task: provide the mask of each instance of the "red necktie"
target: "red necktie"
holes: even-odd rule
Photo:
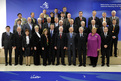
[[[44,24],[44,19],[42,21]]]
[[[61,38],[61,33],[60,35],[60,40]]]
[[[83,18],[80,18],[80,22],[82,19]]]

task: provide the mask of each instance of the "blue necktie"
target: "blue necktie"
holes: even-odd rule
[[[72,32],[70,35],[70,38],[72,38]]]

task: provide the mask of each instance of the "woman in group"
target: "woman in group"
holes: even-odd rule
[[[92,33],[89,33],[88,37],[87,41],[88,39],[87,43],[88,41],[87,46],[87,50],[88,48],[87,52],[87,56],[91,57],[90,58],[91,64],[89,65],[93,65],[91,66],[96,67],[98,58],[99,51],[101,46],[101,38],[99,34],[97,32],[96,34],[97,28],[93,27],[92,29]]]
[[[40,65],[40,61],[41,49],[41,36],[39,32],[39,28],[37,24],[34,28],[35,28],[35,31],[32,36],[33,47],[34,49],[33,48],[34,52],[34,65]]]
[[[47,61],[48,61],[48,65],[50,65],[51,61],[50,60],[49,52],[50,38],[48,34],[48,29],[45,28],[43,31],[41,38],[42,50],[43,55],[42,53],[43,59],[43,65],[46,66],[47,65]]]
[[[30,62],[31,50],[31,36],[29,34],[29,30],[27,28],[25,31],[25,36],[23,37],[22,44],[22,49],[24,52],[25,58],[26,56],[26,66],[30,66]]]

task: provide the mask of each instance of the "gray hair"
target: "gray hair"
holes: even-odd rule
[[[111,14],[114,12],[116,15],[116,11],[114,10],[112,10]]]

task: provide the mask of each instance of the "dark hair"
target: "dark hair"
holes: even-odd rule
[[[64,12],[61,12],[61,14],[64,14]]]
[[[55,14],[52,12],[50,12],[50,14]]]
[[[17,16],[19,15],[23,15],[20,13],[18,13]]]
[[[17,22],[22,20],[20,19],[18,19]]]
[[[58,8],[56,8],[53,10],[57,9],[58,11]]]
[[[64,7],[62,8],[66,8],[68,7]]]
[[[29,32],[28,28],[27,30],[26,28],[25,32]]]
[[[33,13],[35,12],[31,12],[30,15]]]
[[[6,26],[6,28],[10,28],[10,26]]]
[[[79,11],[79,13],[81,12],[84,13],[82,11]]]
[[[113,19],[112,21],[116,20],[117,19]]]

